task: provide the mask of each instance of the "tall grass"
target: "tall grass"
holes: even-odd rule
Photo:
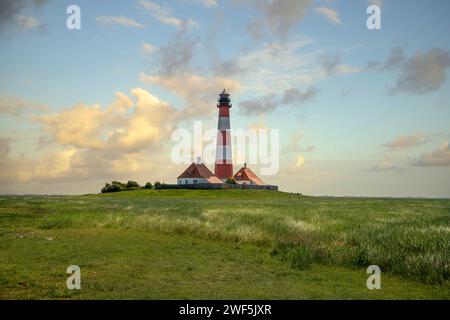
[[[270,249],[270,253],[296,268],[303,269],[314,263],[360,267],[376,264],[385,272],[389,272],[428,283],[449,285],[450,276],[450,200],[331,198],[301,197],[280,192],[240,190],[203,191],[199,190],[161,190],[157,191],[136,191],[110,195],[67,197],[47,197],[1,198],[0,207],[16,211],[15,218],[28,222],[30,226],[44,229],[65,228],[113,228],[155,230],[165,233],[188,234],[207,239],[250,243]]]

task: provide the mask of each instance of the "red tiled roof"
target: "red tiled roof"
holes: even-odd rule
[[[217,177],[207,168],[205,164],[201,163],[201,164],[193,162],[179,177],[178,175],[178,179],[189,178],[202,178],[207,180],[208,182],[213,183],[222,183],[222,181]]]
[[[234,179],[237,181],[250,181],[257,185],[265,185],[264,181],[263,181],[258,177],[256,175],[251,169],[245,166],[244,166],[234,175]]]

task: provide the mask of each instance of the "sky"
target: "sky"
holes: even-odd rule
[[[449,18],[450,2],[445,0],[351,0],[176,0],[170,1],[124,0],[7,0],[0,3],[0,193],[77,194],[98,192],[105,183],[111,180],[173,183],[186,166],[173,163],[170,156],[175,143],[171,137],[174,130],[182,128],[192,131],[194,121],[202,121],[205,128],[217,128],[217,95],[225,88],[230,91],[232,103],[231,128],[279,130],[280,162],[278,174],[263,176],[257,163],[251,168],[267,183],[279,185],[280,190],[311,195],[417,197],[450,197],[450,85],[447,78],[450,65]],[[366,23],[370,4],[380,7],[381,29],[369,30]],[[71,4],[80,7],[81,29],[68,29],[66,22],[70,15],[66,11]],[[236,172],[243,164],[234,162]]]

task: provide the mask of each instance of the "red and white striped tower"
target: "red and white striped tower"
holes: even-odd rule
[[[228,92],[224,88],[223,93],[219,94],[219,98],[217,106],[219,109],[218,125],[218,129],[216,151],[216,158],[214,174],[220,179],[225,180],[233,177],[232,152],[231,142],[230,121],[230,109],[232,106]]]

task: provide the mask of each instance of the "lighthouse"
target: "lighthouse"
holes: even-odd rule
[[[177,185],[170,185],[164,184],[160,188],[179,189],[181,188],[190,189],[257,189],[278,190],[278,186],[267,184],[254,173],[246,164],[233,176],[232,151],[232,145],[230,127],[230,110],[232,106],[229,93],[224,89],[219,95],[217,106],[218,110],[218,126],[217,135],[216,154],[214,174],[210,171],[200,158],[189,166],[177,179]],[[234,178],[233,182],[226,180]]]
[[[222,93],[219,96],[217,107],[219,109],[218,118],[218,126],[216,150],[216,157],[214,174],[223,181],[233,177],[232,153],[230,125],[230,109],[232,106],[229,93],[224,89]]]

